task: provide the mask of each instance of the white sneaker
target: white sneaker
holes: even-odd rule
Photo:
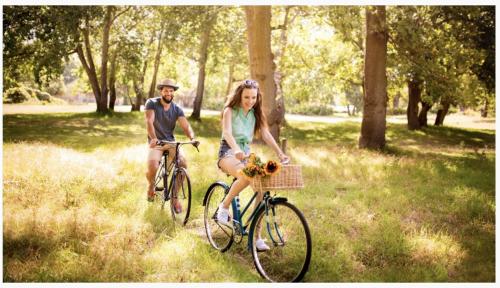
[[[229,225],[229,209],[224,208],[222,203],[218,206],[217,219],[218,223],[225,225]]]
[[[267,245],[263,239],[260,238],[256,240],[255,244],[258,252],[261,252],[270,250],[270,247]]]

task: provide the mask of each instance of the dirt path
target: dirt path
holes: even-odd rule
[[[96,107],[95,104],[81,105],[41,105],[3,104],[3,115],[10,114],[26,114],[49,113],[86,113],[95,111]],[[481,129],[495,130],[495,118],[482,118],[478,115],[464,115],[460,113],[457,113],[446,116],[445,125],[455,127]],[[350,117],[342,115],[328,116],[310,116],[290,114],[286,114],[286,119],[290,121],[301,121],[327,123],[338,123],[346,121],[350,121],[361,122],[361,117]],[[399,115],[395,116],[387,116],[387,122],[392,123],[398,123],[402,124],[406,123],[406,115]],[[120,112],[130,112],[130,106],[116,106],[115,111]],[[202,115],[219,115],[220,111],[202,110]],[[430,114],[428,124],[433,126],[435,115]],[[191,114],[192,109],[184,109],[187,115]]]

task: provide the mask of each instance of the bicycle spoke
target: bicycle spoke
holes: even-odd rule
[[[304,218],[300,211],[294,206],[286,202],[275,204],[269,211],[270,214],[268,219],[263,210],[256,219],[256,223],[252,225],[254,232],[252,251],[256,267],[260,274],[267,279],[274,282],[283,282],[300,281],[307,270],[309,265],[311,254],[311,244],[310,233]],[[260,223],[262,238],[267,238],[270,250],[263,252],[258,252],[255,246],[255,242],[259,236],[257,223]]]
[[[191,189],[189,177],[183,168],[178,169],[172,178],[172,184],[170,188],[171,197],[170,202],[172,216],[175,222],[181,225],[185,225],[189,219],[191,200]]]
[[[206,233],[209,241],[212,246],[217,249],[223,252],[229,248],[233,242],[233,238],[234,232],[232,226],[224,225],[221,224],[216,221],[216,215],[218,207],[225,195],[225,187],[221,185],[215,185],[209,193],[206,204],[204,214],[204,221]]]

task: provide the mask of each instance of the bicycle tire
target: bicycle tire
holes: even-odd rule
[[[226,251],[230,248],[234,241],[234,229],[218,223],[215,219],[216,214],[219,205],[223,200],[227,192],[226,187],[219,183],[214,183],[209,189],[207,196],[204,212],[204,222],[205,230],[208,240],[212,247],[222,252]],[[230,214],[232,219],[232,212],[230,208]]]
[[[174,223],[178,223],[184,226],[188,222],[190,213],[191,205],[191,182],[186,170],[182,167],[178,167],[174,172],[171,179],[171,183],[169,188],[170,198],[170,204],[171,212]],[[175,199],[180,203],[182,208],[180,213],[175,212]],[[175,195],[174,190],[174,186],[178,186],[177,196]],[[181,182],[180,187],[178,183],[179,177]]]
[[[270,203],[269,207],[271,231],[275,235],[269,235],[266,222],[262,220],[266,217],[264,205],[257,213],[250,227],[250,247],[255,266],[261,276],[271,282],[298,282],[302,280],[309,267],[312,251],[312,244],[310,230],[306,220],[304,216],[300,210],[292,204],[284,202]],[[266,236],[277,241],[269,241],[270,250],[259,252],[256,247],[255,242],[258,236],[256,229],[260,220],[262,223],[262,236]],[[277,235],[276,231],[280,231],[281,237]]]

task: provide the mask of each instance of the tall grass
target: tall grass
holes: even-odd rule
[[[204,234],[202,199],[211,181],[230,179],[216,169],[216,160],[220,131],[218,118],[209,117],[192,124],[202,143],[199,153],[185,146],[193,188],[193,213],[186,228],[174,229],[169,213],[146,201],[145,163],[146,153],[143,115],[138,113],[117,114],[105,118],[90,114],[4,115],[3,178],[3,232],[4,282],[38,281],[173,282],[250,282],[263,281],[256,272],[245,244],[236,244],[226,253],[221,254],[210,247]],[[289,140],[289,152],[294,162],[302,165],[306,189],[280,192],[304,212],[312,232],[313,254],[311,265],[304,281],[317,282],[353,281],[358,282],[398,281],[425,282],[430,281],[486,282],[495,281],[495,173],[494,132],[441,127],[415,132],[407,131],[404,125],[388,125],[388,148],[381,152],[356,149],[360,123],[327,124],[290,122],[282,132]],[[269,148],[256,145],[253,150],[267,158],[274,158]],[[248,190],[243,192],[242,199],[252,193]]]

